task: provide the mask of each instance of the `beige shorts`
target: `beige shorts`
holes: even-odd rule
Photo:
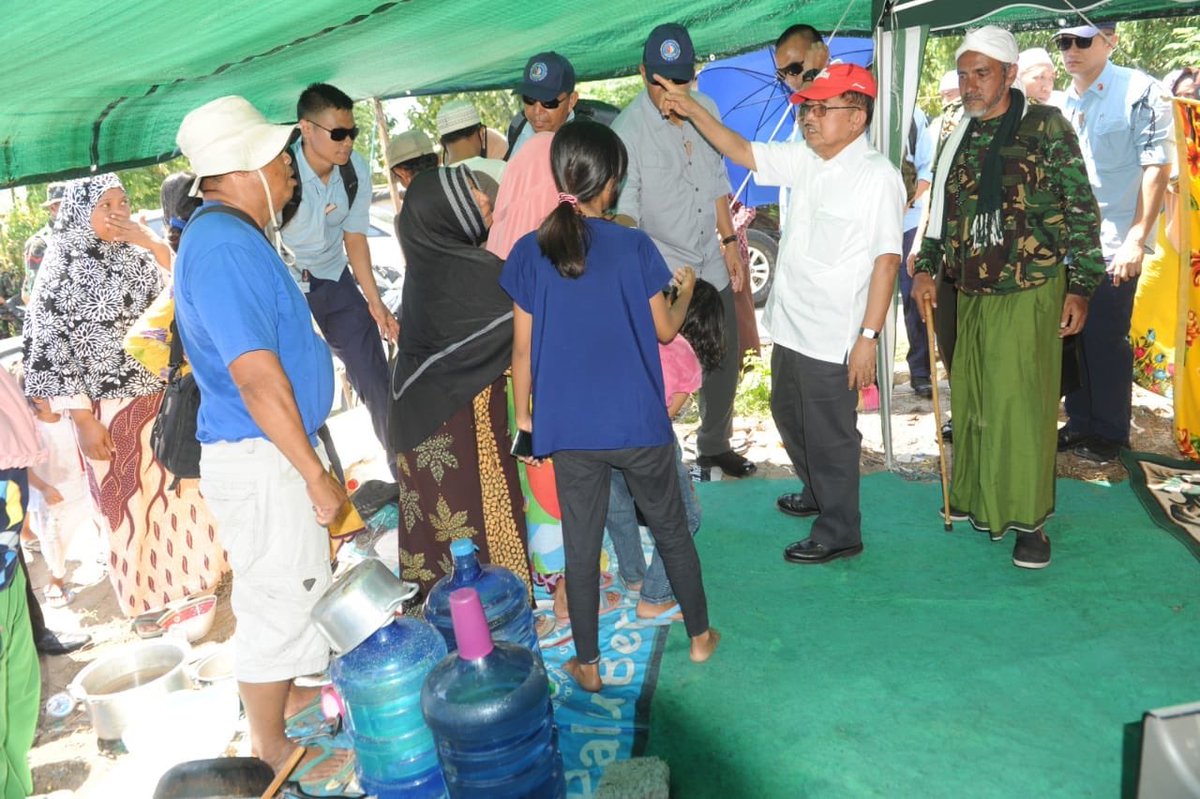
[[[232,608],[237,624],[234,640],[236,678],[243,683],[277,682],[325,670],[329,659],[329,645],[309,620],[310,611],[332,583],[328,533],[315,519],[303,479],[281,452],[267,439],[253,439],[202,445],[200,488],[218,525],[218,535],[228,554],[233,573]]]

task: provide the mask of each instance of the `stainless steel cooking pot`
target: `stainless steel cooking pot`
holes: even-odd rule
[[[86,705],[96,735],[103,740],[119,740],[127,725],[141,714],[156,711],[156,705],[169,693],[192,688],[192,683],[185,666],[189,648],[180,642],[163,640],[125,644],[119,652],[101,657],[81,670],[68,689],[73,696]]]
[[[343,654],[353,649],[390,621],[405,601],[415,595],[420,588],[416,584],[400,581],[382,561],[370,557],[354,565],[332,585],[316,604],[311,612],[312,621],[338,655]]]

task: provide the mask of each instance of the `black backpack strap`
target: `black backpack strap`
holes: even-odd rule
[[[339,169],[348,200],[347,210],[353,206],[356,197],[358,186],[358,177],[357,172],[352,162],[353,155],[345,164],[339,165]]]
[[[211,213],[219,213],[236,217],[250,226],[266,238],[266,234],[256,221],[245,212],[237,208],[219,203],[203,206],[192,214],[181,233],[181,238],[197,219]]]
[[[528,123],[527,119],[524,115],[523,111],[518,111],[511,121],[507,132],[508,148],[507,152],[502,160],[506,162],[512,157],[513,147]]]
[[[169,375],[173,377],[176,371],[185,361],[184,349],[181,335],[173,315],[169,330],[171,340],[169,354],[168,363]]]

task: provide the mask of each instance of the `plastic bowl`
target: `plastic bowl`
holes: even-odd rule
[[[217,599],[214,595],[192,596],[174,609],[166,611],[157,624],[165,631],[170,632],[175,628],[183,633],[189,643],[193,643],[208,635],[214,624]]]

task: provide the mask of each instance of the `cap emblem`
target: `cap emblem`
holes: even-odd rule
[[[534,82],[540,82],[546,78],[548,74],[548,69],[546,64],[540,61],[532,64],[529,70],[529,79]]]
[[[679,43],[674,39],[667,39],[660,45],[660,54],[665,62],[673,62],[679,59],[681,54],[681,49]]]

